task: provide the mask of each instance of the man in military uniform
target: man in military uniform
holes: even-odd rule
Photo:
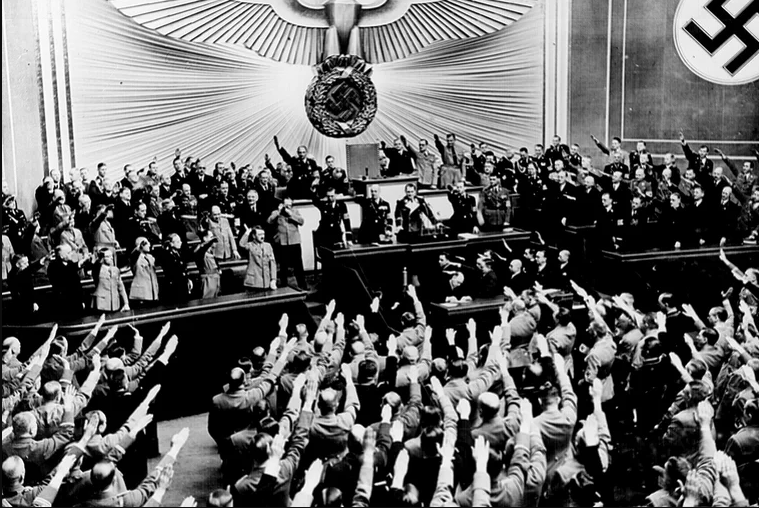
[[[442,227],[442,225],[435,216],[426,200],[416,195],[417,189],[414,184],[407,184],[405,187],[406,197],[397,201],[395,212],[395,222],[400,235],[404,237],[417,236],[421,235],[425,227],[425,218],[431,223]]]
[[[466,193],[465,187],[463,181],[457,181],[449,190],[447,197],[453,209],[453,213],[447,224],[454,233],[479,233],[476,217],[477,209],[476,201],[474,197]]]
[[[501,186],[500,179],[495,175],[490,174],[489,185],[481,191],[478,207],[478,218],[483,230],[488,231],[501,230],[509,223],[511,212],[511,203],[508,191]]]
[[[318,229],[316,231],[316,241],[318,245],[325,246],[332,246],[342,242],[347,243],[348,240],[352,239],[352,231],[350,219],[345,202],[336,200],[336,192],[334,188],[329,188],[326,193],[326,201],[322,200],[314,200],[313,203],[320,211],[321,217]]]
[[[380,197],[380,190],[378,185],[374,184],[369,189],[370,193],[370,197],[363,197],[359,199],[362,209],[362,220],[359,232],[359,242],[363,244],[374,243],[381,241],[381,236],[385,235],[388,230],[392,228],[392,222],[391,209],[389,203]]]
[[[570,150],[568,146],[561,143],[561,137],[555,134],[552,139],[552,143],[545,151],[545,156],[550,160],[552,165],[559,160],[564,160],[566,155]]]
[[[612,175],[614,171],[620,171],[625,179],[628,179],[630,176],[630,169],[623,161],[622,156],[620,152],[616,152],[612,154],[612,162],[604,167],[604,173],[608,175]]]
[[[536,144],[534,148],[534,153],[532,157],[532,160],[538,168],[540,176],[545,179],[553,166],[552,161],[548,158],[544,152],[544,146],[541,144]]]

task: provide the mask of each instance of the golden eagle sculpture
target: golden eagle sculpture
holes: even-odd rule
[[[243,45],[263,57],[290,64],[315,66],[316,75],[306,91],[305,103],[307,116],[316,129],[329,137],[340,138],[357,136],[368,127],[377,112],[377,94],[371,80],[372,64],[384,63],[406,57],[437,41],[472,38],[495,32],[513,23],[529,11],[539,0],[109,0],[121,13],[143,26],[170,37],[199,43]]]

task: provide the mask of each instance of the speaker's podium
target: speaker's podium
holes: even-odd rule
[[[396,202],[405,196],[405,186],[409,183],[416,183],[419,179],[412,175],[384,178],[380,175],[379,162],[379,144],[355,144],[346,146],[348,171],[353,188],[357,195],[369,196],[369,187],[375,184],[379,186],[381,197],[389,203],[394,210]]]

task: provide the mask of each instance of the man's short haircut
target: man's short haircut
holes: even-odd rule
[[[719,333],[713,328],[707,327],[702,330],[703,337],[704,337],[709,345],[714,346],[719,339]]]
[[[101,168],[106,166],[106,163],[105,162],[101,162],[97,164],[97,168],[98,170],[101,169]]]
[[[407,190],[412,189],[416,190],[417,188],[415,184],[413,183],[407,183],[404,189]]]
[[[466,377],[468,373],[468,365],[463,359],[457,358],[449,362],[448,371],[450,377],[458,379]]]
[[[25,466],[23,460],[19,457],[14,455],[7,458],[2,464],[3,485],[8,486],[13,483],[19,482],[25,476]]]
[[[269,457],[269,448],[273,440],[271,435],[263,433],[260,433],[255,436],[251,452],[251,458],[254,464],[263,464]]]
[[[62,388],[60,382],[56,381],[49,381],[42,386],[40,390],[40,394],[44,402],[52,402],[56,400],[61,392]]]
[[[320,411],[322,415],[331,414],[335,412],[339,404],[340,400],[336,391],[332,388],[328,388],[321,391],[319,395],[318,404]]]
[[[529,151],[530,150],[526,147],[522,147],[518,150],[521,152],[528,153]]]
[[[300,351],[296,354],[295,354],[290,364],[289,371],[295,374],[299,374],[306,371],[310,367],[311,363],[311,359],[307,351]]]
[[[544,145],[540,143],[537,143],[535,146],[536,148],[539,147],[542,149],[544,148]]]
[[[336,487],[332,486],[330,487],[326,487],[318,491],[315,501],[317,502],[316,506],[327,507],[343,507],[342,496],[342,491]]]
[[[12,419],[13,434],[16,436],[20,436],[24,434],[29,434],[33,430],[34,424],[36,421],[34,413],[27,411],[16,414]]]
[[[92,486],[99,492],[106,490],[112,483],[115,476],[116,467],[111,461],[103,460],[94,465],[91,471],[91,478]]]
[[[230,372],[228,381],[229,385],[229,390],[232,391],[236,390],[243,386],[245,379],[244,370],[238,367],[234,367]]]
[[[572,318],[571,313],[568,309],[564,307],[560,307],[557,316],[557,321],[560,326],[568,326],[571,322]]]
[[[385,394],[382,398],[382,406],[387,405],[391,407],[393,414],[396,414],[400,409],[402,404],[402,400],[400,396],[394,391],[390,391]]]
[[[364,360],[359,364],[358,371],[358,377],[357,379],[358,383],[367,383],[373,381],[376,377],[378,372],[378,368],[376,362],[371,360]]]
[[[728,314],[727,310],[723,307],[722,306],[718,306],[711,309],[711,311],[715,314],[719,321],[724,322],[726,322],[728,318]]]
[[[615,135],[612,139],[613,141],[615,140],[619,143],[621,144],[622,141],[620,137],[616,136]]]
[[[706,145],[702,144],[700,147],[700,149],[705,149],[707,152],[708,154],[709,150],[709,147]]]
[[[217,489],[210,493],[208,499],[208,506],[219,507],[226,507],[233,506],[233,496],[228,490],[224,489]]]

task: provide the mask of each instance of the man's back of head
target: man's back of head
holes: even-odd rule
[[[319,395],[319,399],[318,403],[320,411],[322,415],[334,414],[336,412],[339,401],[338,394],[333,388],[328,388],[321,391]]]
[[[229,377],[229,391],[235,391],[239,389],[243,386],[245,379],[245,372],[240,367],[236,367],[231,370]]]
[[[23,484],[25,473],[25,466],[22,459],[17,456],[10,456],[2,464],[3,492],[3,497],[8,497],[11,488]]]
[[[208,506],[219,507],[233,507],[233,496],[228,490],[224,489],[217,489],[212,492],[209,496],[208,501]]]
[[[116,472],[116,467],[111,461],[104,460],[94,465],[91,471],[90,476],[93,488],[98,492],[102,492],[110,487],[114,479]]]

